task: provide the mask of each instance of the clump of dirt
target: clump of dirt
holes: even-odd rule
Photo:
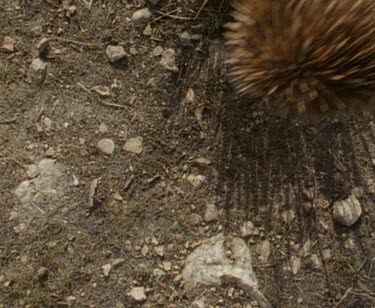
[[[229,1],[57,1],[53,0],[19,1],[4,0],[0,26],[0,307],[189,307],[204,302],[207,307],[255,307],[259,304],[239,286],[230,283],[220,287],[202,286],[197,292],[187,293],[181,274],[188,256],[205,240],[222,233],[244,239],[251,251],[253,268],[259,282],[259,291],[276,307],[374,307],[374,283],[375,232],[374,127],[370,114],[337,122],[327,121],[308,125],[292,120],[282,121],[257,99],[237,97],[228,83],[222,61],[225,56],[221,35],[223,23],[228,19]],[[359,200],[362,210],[359,220],[351,227],[343,227],[333,219],[332,208],[336,201],[345,200],[352,194]],[[146,23],[136,24],[132,21],[132,13],[147,7],[151,14]],[[121,59],[112,63],[106,53],[108,45],[120,47]],[[58,166],[57,178],[39,169],[47,162],[47,166]],[[28,194],[20,194],[19,186],[27,182]],[[25,207],[21,196],[29,196]]]

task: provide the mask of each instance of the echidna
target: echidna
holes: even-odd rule
[[[226,25],[227,31],[225,35],[229,46],[229,62],[232,66],[231,74],[239,92],[265,98],[283,114],[306,115],[330,115],[340,110],[360,109],[364,106],[375,105],[375,0],[233,0],[233,16],[235,21]]]

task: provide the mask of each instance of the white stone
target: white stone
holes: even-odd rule
[[[135,154],[141,154],[143,151],[143,138],[141,137],[134,137],[136,138],[131,138],[125,143],[124,150]]]
[[[149,22],[151,17],[151,13],[149,9],[147,8],[142,8],[144,9],[140,9],[134,12],[131,18],[132,22],[137,25],[144,24]]]
[[[167,49],[163,51],[162,56],[160,62],[161,65],[168,70],[175,72],[178,72],[178,68],[176,64],[176,52],[172,49]]]
[[[333,208],[333,218],[339,223],[346,226],[351,226],[357,222],[362,213],[361,205],[359,201],[355,195],[351,194],[347,199],[339,201],[334,203]]]
[[[140,302],[144,301],[148,298],[147,297],[145,293],[145,288],[143,287],[134,287],[130,290],[129,295],[129,296],[133,298],[135,301]]]
[[[127,54],[122,46],[112,45],[108,45],[106,51],[107,56],[110,62],[113,63],[118,61],[126,57]]]
[[[219,217],[219,213],[215,204],[207,204],[205,213],[204,218],[204,219],[206,222],[210,222],[217,221]]]
[[[250,296],[258,301],[261,307],[270,308],[271,306],[267,300],[258,289],[258,283],[252,268],[250,251],[246,244],[242,239],[233,237],[227,237],[221,233],[202,242],[187,258],[185,262],[185,268],[183,269],[182,276],[185,281],[185,287],[189,290],[196,288],[202,290],[202,286],[209,286],[218,287],[225,283],[236,284],[246,292]],[[226,252],[228,248],[232,251],[231,259],[228,258]]]
[[[112,155],[115,149],[115,145],[113,141],[114,140],[109,139],[105,138],[107,139],[102,139],[97,143],[97,147],[99,151],[106,155]]]
[[[205,178],[205,176],[201,175],[190,174],[187,178],[187,179],[194,188],[198,188],[204,182]]]

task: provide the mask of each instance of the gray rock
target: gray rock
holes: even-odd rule
[[[307,257],[309,255],[312,248],[313,244],[310,239],[307,239],[302,247],[299,252],[299,256],[303,257]]]
[[[115,145],[112,139],[107,139],[107,138],[105,139],[101,139],[97,144],[97,149],[101,152],[106,155],[112,155],[115,149]]]
[[[322,268],[322,263],[319,257],[315,254],[311,254],[311,256],[309,258],[309,262],[314,269],[318,270]]]
[[[56,153],[53,147],[50,147],[46,150],[45,155],[45,156],[50,158],[55,156]]]
[[[271,244],[268,240],[264,240],[256,245],[256,252],[258,253],[260,261],[264,263],[267,262],[269,257],[271,253]]]
[[[108,45],[106,49],[106,54],[110,62],[113,63],[118,61],[126,57],[127,55],[127,54],[122,46],[112,45]]]
[[[331,249],[327,248],[322,251],[322,256],[323,260],[327,261],[332,259],[332,253]]]
[[[143,33],[143,35],[147,36],[151,36],[152,34],[152,27],[149,25],[147,25],[144,30]]]
[[[184,31],[186,32],[181,33],[179,36],[181,43],[183,46],[187,46],[190,45],[191,41],[191,37],[189,33],[190,32]]]
[[[199,224],[202,220],[201,216],[200,215],[196,213],[192,213],[188,218],[188,221],[190,225],[194,226]]]
[[[286,210],[281,213],[281,216],[284,222],[289,224],[290,223],[294,220],[295,216],[295,212],[292,210]]]
[[[136,154],[141,154],[143,151],[143,138],[141,137],[133,137],[135,138],[131,138],[125,143],[124,148],[125,151],[130,152]]]
[[[347,199],[339,201],[334,203],[333,208],[333,216],[334,220],[343,225],[347,226],[351,226],[357,222],[362,213],[362,211],[360,203],[356,196],[352,193]]]
[[[38,164],[32,165],[29,170],[32,170],[29,175],[34,177],[20,183],[14,192],[20,203],[16,205],[14,209],[18,214],[22,214],[25,219],[31,219],[35,216],[45,215],[49,211],[59,206],[59,200],[63,193],[67,184],[66,176],[63,174],[61,165],[57,163],[52,159],[43,159]]]
[[[155,47],[153,50],[153,56],[157,57],[158,56],[162,55],[162,54],[164,50],[164,48],[163,47],[159,45],[160,46]]]
[[[52,125],[53,123],[51,119],[47,117],[46,117],[42,119],[44,126],[47,131],[50,131],[52,129]]]
[[[248,237],[256,234],[257,233],[257,229],[251,221],[245,221],[240,229],[240,232],[242,237]]]
[[[187,178],[188,182],[195,188],[197,188],[201,186],[205,179],[205,176],[201,175],[190,174]]]
[[[104,133],[108,132],[108,128],[106,124],[105,123],[101,123],[99,127],[99,131],[100,133]]]
[[[41,83],[45,80],[47,72],[47,64],[40,59],[41,58],[36,58],[31,62],[30,81],[33,83],[39,84]]]
[[[176,52],[172,49],[167,49],[163,51],[162,56],[160,62],[161,65],[166,69],[174,72],[178,72],[178,68],[176,64]]]
[[[257,300],[261,308],[270,308],[271,306],[267,300],[258,289],[258,283],[252,268],[250,252],[246,244],[242,239],[233,237],[227,237],[223,234],[219,234],[206,240],[189,255],[186,260],[182,275],[185,282],[185,287],[189,290],[199,287],[203,285],[216,287],[220,286],[224,283],[236,284],[246,292],[252,299]],[[226,255],[227,250],[231,250],[232,258],[230,259]]]
[[[193,303],[191,304],[190,308],[206,308],[206,298],[203,296],[198,297],[200,298],[195,299]]]
[[[116,269],[120,267],[124,264],[126,260],[123,258],[115,258],[117,259],[113,259],[111,262],[111,266],[112,264],[113,269]]]
[[[295,256],[292,256],[290,259],[290,268],[291,272],[295,275],[298,274],[299,271],[301,267],[302,263],[300,258]]]
[[[148,8],[142,8],[144,9],[140,9],[134,12],[131,18],[132,22],[137,25],[149,23],[151,17],[151,13]]]
[[[165,254],[165,247],[161,245],[162,246],[158,246],[154,248],[155,253],[159,256],[163,257]]]
[[[40,171],[37,165],[33,164],[34,165],[29,165],[26,174],[27,172],[27,175],[28,179],[32,179],[40,175]]]
[[[207,204],[205,213],[204,218],[204,219],[206,222],[210,222],[217,221],[219,217],[219,213],[215,204]]]

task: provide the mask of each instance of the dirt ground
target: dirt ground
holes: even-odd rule
[[[237,97],[227,79],[226,70],[221,61],[221,27],[227,18],[228,0],[162,0],[155,7],[143,0],[103,0],[91,1],[25,0],[0,0],[0,46],[6,36],[9,44],[0,50],[0,307],[190,307],[196,296],[186,291],[181,275],[185,259],[202,240],[222,232],[243,237],[252,251],[254,268],[262,292],[275,307],[375,307],[375,138],[373,116],[366,114],[343,120],[306,124],[292,120],[282,121],[258,100]],[[238,287],[229,284],[221,287],[203,287],[199,290],[206,298],[206,307],[257,307],[256,303]],[[333,221],[332,208],[336,201],[347,198],[351,193],[358,197],[363,212],[358,222],[349,228]],[[37,46],[43,38],[49,39],[50,48],[41,58],[47,65],[47,74],[40,84],[30,64],[37,56]],[[110,64],[106,54],[107,45],[122,45],[127,55],[120,63]],[[169,70],[161,64],[160,48],[175,50],[177,70]],[[130,19],[135,11],[148,6],[153,16],[147,24],[135,25]],[[109,139],[116,145],[112,154],[104,154],[97,143],[103,139]],[[133,287],[144,287],[146,298],[137,301],[129,293]],[[213,219],[206,218],[208,205],[214,205],[218,216]],[[255,226],[252,233],[244,234],[241,228],[250,220]],[[110,93],[100,95],[92,89],[98,85]],[[191,38],[180,38],[186,30]]]

